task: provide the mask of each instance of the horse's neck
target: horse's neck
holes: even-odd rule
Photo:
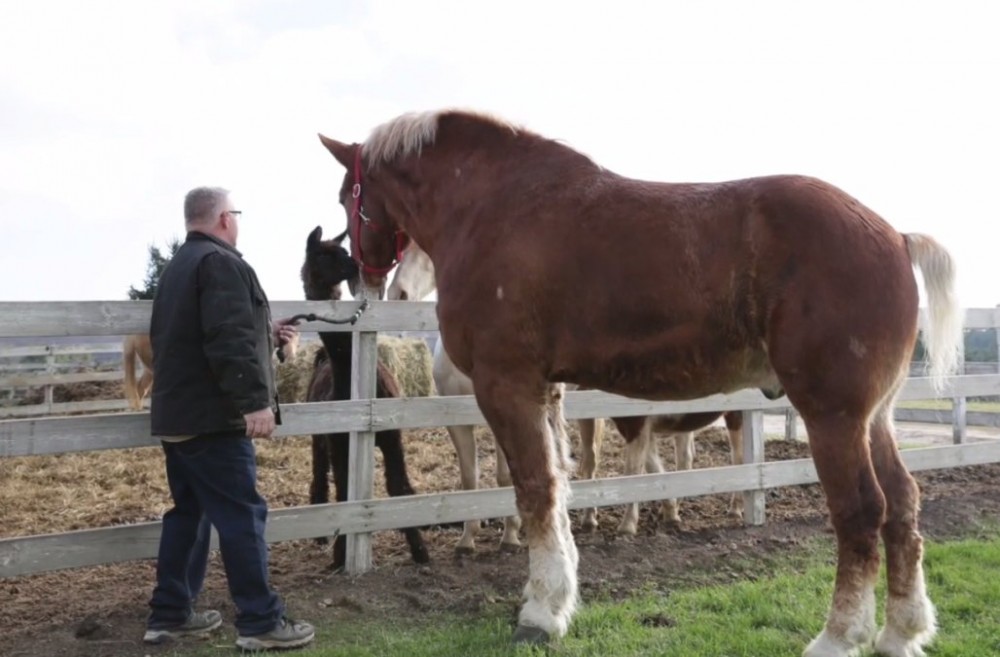
[[[334,400],[345,400],[350,399],[351,366],[352,350],[352,332],[320,332],[319,336],[330,359],[333,378]]]

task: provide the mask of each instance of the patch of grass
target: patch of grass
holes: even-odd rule
[[[501,657],[535,655],[590,657],[613,655],[692,657],[797,657],[809,641],[822,629],[833,585],[833,547],[828,540],[818,539],[789,555],[774,555],[773,559],[740,562],[735,567],[743,573],[765,573],[769,575],[732,584],[688,585],[669,591],[646,589],[623,601],[591,600],[579,611],[569,635],[546,651],[528,648],[512,649],[509,644],[514,608],[508,604],[493,605],[474,618],[443,615],[416,620],[382,619],[320,628],[316,647],[296,654],[314,657],[373,657],[377,655],[405,655],[415,657]],[[935,657],[966,657],[1000,654],[1000,534],[995,527],[981,528],[976,538],[927,545],[925,563],[929,592],[937,605],[941,633],[928,651]],[[205,646],[190,654],[217,654],[217,648]],[[884,582],[878,590],[879,601],[884,600]],[[884,610],[878,609],[879,624],[884,621]],[[701,581],[713,581],[712,572]]]

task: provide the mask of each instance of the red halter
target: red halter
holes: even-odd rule
[[[361,181],[362,177],[362,146],[357,146],[354,170],[354,182],[352,190],[353,205],[351,215],[354,230],[351,237],[356,249],[355,260],[365,273],[380,275],[388,274],[403,258],[403,251],[407,242],[407,235],[402,231],[396,230],[394,234],[396,251],[395,259],[386,267],[374,267],[365,263],[361,245],[360,232],[362,223],[369,228],[378,233],[386,232],[365,215],[363,210]]]

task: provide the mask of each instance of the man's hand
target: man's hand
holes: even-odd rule
[[[294,358],[298,349],[299,341],[299,333],[295,324],[290,317],[272,321],[272,331],[275,344],[277,347],[277,354],[279,362],[285,362]]]
[[[290,317],[272,321],[272,329],[274,338],[276,344],[280,345],[291,342],[298,333],[298,329]]]
[[[274,413],[270,407],[249,413],[243,415],[246,423],[246,435],[252,438],[269,438],[273,433],[276,426]]]

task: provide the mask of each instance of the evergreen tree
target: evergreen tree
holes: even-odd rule
[[[164,269],[180,247],[181,243],[177,238],[173,238],[168,242],[167,249],[168,255],[164,256],[160,249],[156,246],[151,244],[148,248],[149,259],[147,263],[143,288],[138,289],[131,285],[128,291],[128,299],[133,300],[152,300],[155,295],[159,279]]]

